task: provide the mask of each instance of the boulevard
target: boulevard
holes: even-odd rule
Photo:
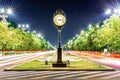
[[[107,58],[102,58],[102,61],[101,58],[97,58],[97,59],[91,56],[86,56],[83,54],[79,55],[83,58],[85,58],[92,61],[99,63],[103,65],[107,65],[108,66],[117,69],[114,71],[4,71],[5,68],[9,68],[16,65],[27,62],[33,60],[37,59],[38,58],[42,55],[50,53],[55,53],[55,51],[47,51],[45,52],[40,52],[25,54],[18,55],[6,57],[0,57],[0,60],[3,60],[1,61],[0,62],[0,80],[42,80],[40,79],[45,80],[57,80],[55,79],[62,80],[66,80],[64,79],[71,80],[80,80],[82,79],[89,80],[87,79],[92,80],[114,80],[112,79],[117,80],[119,80],[120,76],[119,73],[120,75],[120,68],[119,68],[120,66],[114,67],[110,65],[112,64],[104,61],[108,60],[112,60]],[[71,53],[77,53],[79,52],[73,51],[65,51],[64,54]],[[120,60],[118,59],[114,60],[116,61],[115,65],[117,65],[117,61],[118,63]],[[119,66],[119,63],[118,64]]]
[[[120,80],[120,0],[0,0],[0,80]]]

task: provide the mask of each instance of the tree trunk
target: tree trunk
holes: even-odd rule
[[[3,46],[2,47],[2,51],[5,51],[6,49],[6,45],[8,44],[2,44]]]

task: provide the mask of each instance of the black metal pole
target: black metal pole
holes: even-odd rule
[[[58,48],[61,48],[61,31],[58,31]]]
[[[61,30],[58,30],[58,42],[57,55],[57,63],[62,63],[62,54],[61,41]]]

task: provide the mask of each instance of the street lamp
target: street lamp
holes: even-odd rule
[[[89,24],[88,27],[91,28],[92,26],[92,24]]]
[[[84,32],[84,30],[82,30],[81,33],[82,35]]]
[[[13,10],[10,8],[6,9],[2,8],[0,10],[0,17],[2,18],[2,22],[8,24],[10,23],[7,23],[6,18],[8,18],[8,15],[13,13]]]
[[[59,9],[54,13],[53,20],[53,21],[58,30],[58,42],[57,55],[57,62],[52,64],[53,67],[66,67],[66,63],[63,63],[62,60],[62,54],[61,41],[61,33],[62,29],[66,22],[66,15],[63,10]]]
[[[13,10],[10,8],[7,9],[7,14],[13,14]]]
[[[76,34],[76,38],[80,35]]]
[[[112,10],[111,9],[107,9],[105,12],[105,14],[111,14],[112,12]]]
[[[75,40],[75,37],[73,37],[73,40]]]
[[[18,28],[20,28],[24,30],[26,30],[30,27],[29,24],[20,24],[19,23]]]
[[[99,25],[97,23],[96,28],[99,28]]]
[[[39,32],[38,34],[35,35],[40,38],[42,36]]]
[[[118,8],[119,9],[116,8],[114,9],[107,9],[105,12],[105,14],[109,15],[110,14],[115,14],[120,15],[120,9]]]
[[[44,39],[43,35],[40,33],[39,33],[35,35],[37,36],[37,37],[41,39]]]
[[[36,31],[34,29],[33,33],[36,34]]]

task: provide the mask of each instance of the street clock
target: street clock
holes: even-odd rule
[[[66,21],[66,16],[64,12],[62,11],[64,10],[58,9],[54,14],[53,21],[55,25],[58,29],[60,29],[65,25]]]

